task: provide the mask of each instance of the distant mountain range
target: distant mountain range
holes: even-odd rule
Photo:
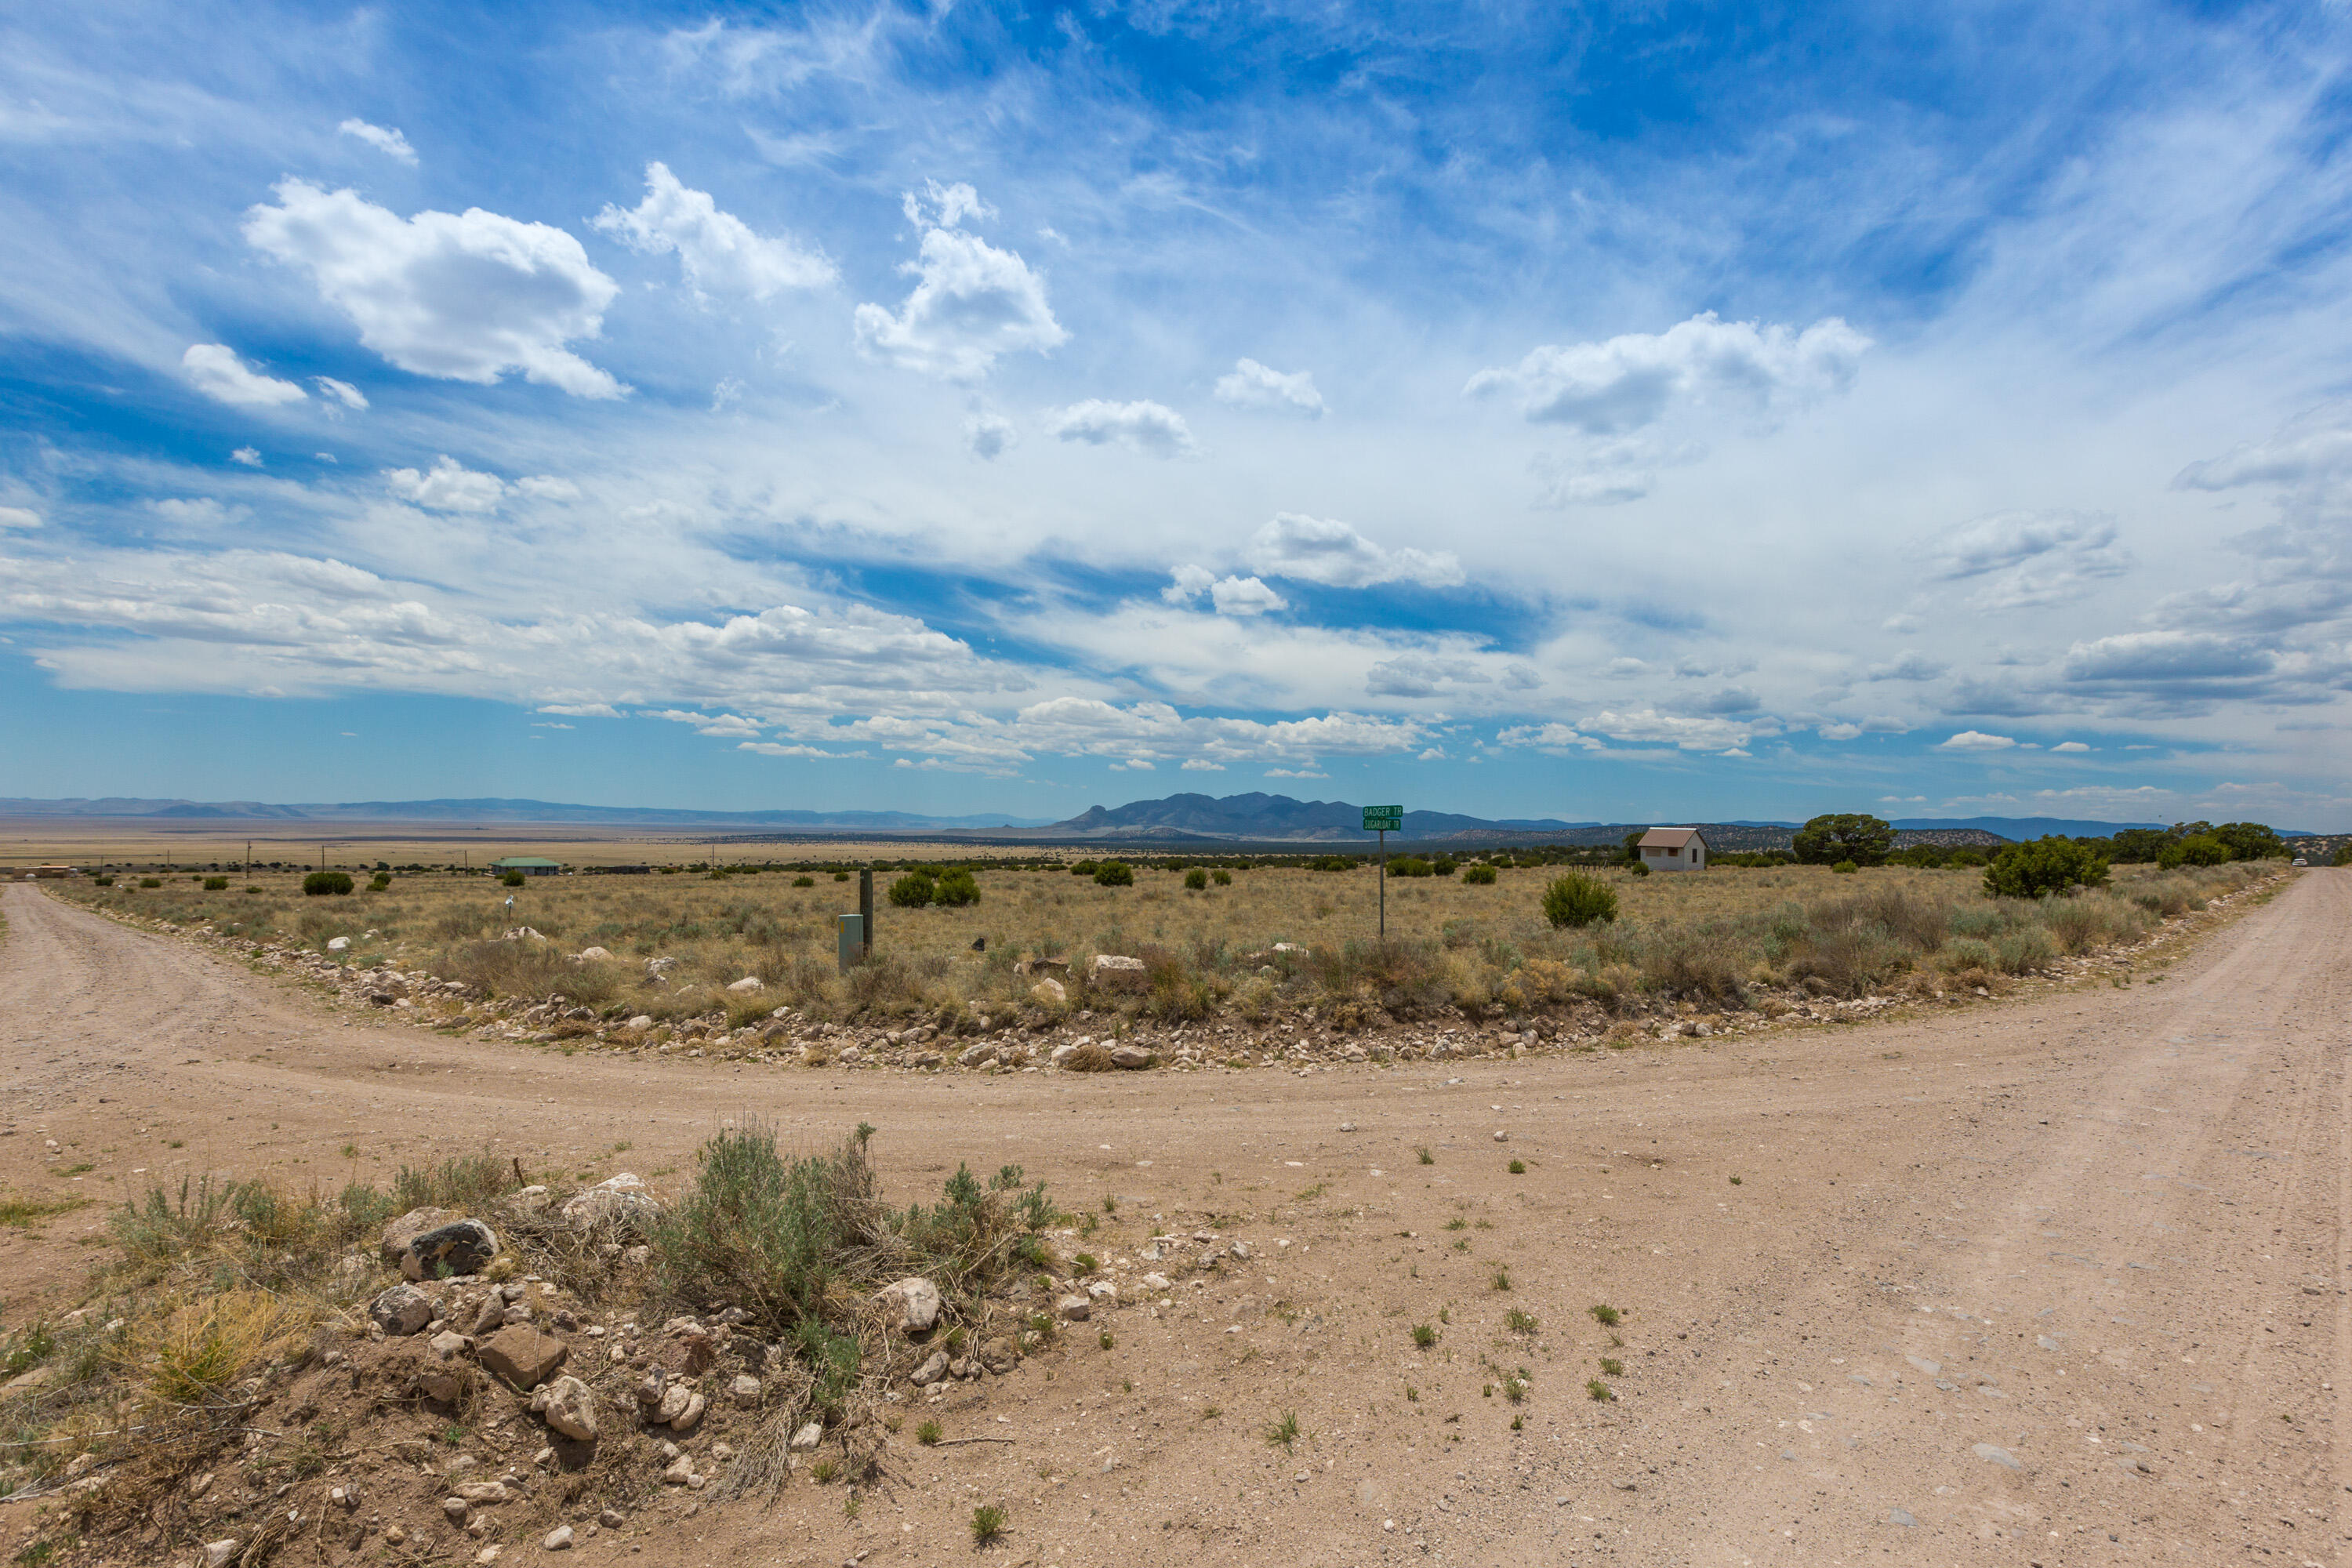
[[[605,806],[506,798],[284,804],[116,797],[52,800],[0,798],[0,817],[143,819],[159,826],[238,823],[435,823],[453,825],[557,825],[824,835],[951,834],[976,837],[1013,835],[1024,840],[1173,843],[1190,841],[1364,843],[1360,805],[1253,793],[1223,797],[1184,794],[1112,807],[1096,806],[1064,821],[996,814],[935,816],[906,812],[781,810],[729,812]],[[1647,824],[1531,818],[1488,819],[1441,811],[1408,810],[1401,840],[1608,844]],[[2043,836],[2099,837],[2124,827],[2164,827],[2159,823],[2111,823],[2083,819],[1979,816],[1962,819],[1898,818],[1890,821],[1910,841],[2025,840]],[[1681,823],[1703,828],[1719,851],[1786,847],[1795,822],[1742,819],[1718,823]]]
[[[280,804],[110,797],[99,799],[42,800],[0,798],[0,817],[103,817],[143,819],[162,823],[191,820],[320,822],[425,822],[464,824],[561,824],[659,827],[772,827],[798,832],[904,832],[1039,828],[1049,819],[993,814],[940,816],[899,812],[793,810],[717,812],[642,807],[614,807],[506,798]]]

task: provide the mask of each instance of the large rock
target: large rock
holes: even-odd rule
[[[563,1204],[561,1212],[564,1219],[583,1226],[616,1220],[649,1221],[659,1214],[659,1207],[647,1190],[645,1182],[635,1173],[624,1172],[573,1195]]]
[[[761,1402],[764,1388],[760,1378],[748,1373],[736,1374],[729,1384],[729,1396],[740,1409],[757,1409]]]
[[[950,1364],[950,1356],[943,1351],[937,1351],[910,1375],[909,1382],[918,1386],[926,1386],[938,1382],[947,1374]]]
[[[793,1451],[805,1451],[814,1449],[822,1442],[824,1429],[820,1422],[813,1420],[806,1423],[794,1432],[789,1440],[788,1448]]]
[[[524,1323],[504,1327],[479,1346],[477,1356],[484,1368],[510,1385],[530,1390],[547,1380],[563,1363],[569,1350],[562,1341]]]
[[[1060,980],[1047,978],[1032,986],[1030,993],[1031,999],[1040,1006],[1058,1009],[1067,1005],[1067,991]]]
[[[1130,1044],[1121,1043],[1111,1047],[1110,1055],[1113,1067],[1123,1069],[1139,1069],[1150,1068],[1156,1060],[1156,1054],[1149,1049]]]
[[[408,1336],[419,1332],[435,1319],[436,1311],[432,1299],[414,1286],[403,1284],[384,1290],[372,1301],[368,1310],[371,1320],[390,1336]]]
[[[1129,956],[1097,953],[1088,965],[1089,980],[1097,987],[1135,990],[1143,988],[1148,982],[1147,967],[1141,959]]]
[[[994,1043],[983,1041],[968,1047],[959,1054],[958,1060],[960,1066],[970,1068],[984,1065],[995,1059],[997,1053],[997,1047]]]
[[[887,1309],[896,1309],[900,1316],[900,1328],[907,1332],[928,1331],[937,1322],[941,1308],[941,1295],[934,1283],[922,1277],[908,1277],[884,1288],[874,1300]]]
[[[385,1264],[397,1267],[409,1245],[415,1237],[464,1217],[454,1212],[434,1207],[414,1209],[385,1225],[380,1243],[380,1256]]]
[[[555,1378],[540,1391],[533,1402],[551,1428],[574,1441],[593,1442],[598,1435],[599,1405],[594,1391],[578,1377],[567,1373]]]
[[[413,1237],[399,1258],[403,1275],[412,1281],[479,1274],[496,1258],[500,1245],[496,1232],[482,1220],[464,1219],[421,1233]]]
[[[1091,1298],[1085,1295],[1070,1295],[1061,1299],[1057,1304],[1057,1313],[1064,1321],[1075,1322],[1086,1321],[1090,1318],[1093,1305]]]
[[[601,946],[590,946],[573,956],[580,962],[609,962],[614,960],[614,955],[608,950]]]
[[[740,995],[756,994],[765,989],[764,984],[757,976],[745,976],[729,984],[726,989],[729,993]]]

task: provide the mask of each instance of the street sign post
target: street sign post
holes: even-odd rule
[[[1389,831],[1402,831],[1403,807],[1400,805],[1362,807],[1361,830],[1377,832],[1380,836],[1380,908],[1379,925],[1381,941],[1385,942],[1385,893],[1386,871],[1385,835]]]

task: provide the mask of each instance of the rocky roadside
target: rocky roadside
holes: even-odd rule
[[[1740,1002],[1714,1007],[1627,992],[1607,1004],[1580,997],[1515,1008],[1497,1002],[1477,1011],[1449,1005],[1407,1020],[1379,1012],[1354,1017],[1315,1006],[1252,1019],[1231,1007],[1202,1022],[1171,1024],[1127,1015],[1115,1007],[1068,1009],[1067,963],[1038,958],[1015,966],[1034,984],[1024,1004],[964,1011],[949,1021],[836,1022],[783,1005],[753,1024],[731,1025],[725,1010],[678,1020],[608,1016],[558,994],[541,998],[487,997],[466,984],[383,958],[364,966],[347,960],[351,938],[331,938],[325,952],[106,910],[110,919],[199,941],[257,968],[321,985],[347,1007],[376,1010],[415,1026],[473,1037],[662,1057],[712,1058],[773,1067],[976,1073],[1273,1068],[1304,1074],[1346,1064],[1408,1063],[1633,1046],[1872,1020],[1906,1009],[1958,1006],[2020,991],[2125,979],[2152,957],[2275,892],[2292,872],[2283,871],[2210,901],[2204,910],[2166,919],[2142,942],[2053,960],[2030,977],[1908,973],[1901,989],[1852,999],[1811,994],[1802,987],[1745,986]],[[1089,987],[1112,998],[1146,988],[1142,960],[1107,953],[1092,960]],[[625,963],[600,947],[571,956],[580,963]],[[727,989],[748,1000],[763,987],[750,975]],[[676,961],[656,957],[643,961],[648,976],[661,977]],[[506,933],[506,941],[545,941],[526,926]],[[1285,957],[1272,949],[1253,960]]]

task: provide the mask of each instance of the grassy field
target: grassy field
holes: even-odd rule
[[[963,907],[893,908],[882,895],[893,873],[877,874],[877,962],[844,975],[835,963],[835,917],[856,910],[856,884],[831,872],[550,878],[510,889],[477,874],[414,873],[344,896],[305,897],[295,874],[236,875],[216,891],[187,874],[49,885],[67,898],[323,952],[331,939],[349,938],[342,963],[389,962],[509,996],[563,995],[608,1017],[681,1018],[721,1010],[745,1022],[784,1003],[832,1018],[996,1012],[1029,1005],[1033,981],[1013,966],[1027,956],[1072,959],[1070,1006],[1095,1004],[1080,976],[1093,953],[1139,955],[1149,966],[1148,984],[1116,1005],[1171,1020],[1318,1006],[1354,1025],[1457,1006],[1468,1011],[1644,997],[1735,1008],[1759,985],[1840,997],[2034,973],[2053,960],[2139,939],[2156,925],[2263,873],[2242,863],[2200,871],[2119,867],[2107,888],[2041,901],[1987,898],[1976,870],[1876,868],[1852,874],[1801,866],[1638,877],[1620,868],[1594,873],[1619,900],[1613,921],[1554,930],[1539,907],[1557,868],[1502,868],[1483,886],[1453,876],[1389,879],[1387,942],[1378,940],[1380,879],[1372,870],[1230,869],[1230,884],[1188,888],[1186,872],[1136,867],[1132,887],[1105,887],[1065,870],[976,867],[980,900]],[[756,996],[730,995],[723,987],[748,975],[764,983]],[[523,926],[546,940],[500,940]],[[592,947],[614,956],[583,962],[572,956]],[[646,960],[674,959],[656,976]]]

